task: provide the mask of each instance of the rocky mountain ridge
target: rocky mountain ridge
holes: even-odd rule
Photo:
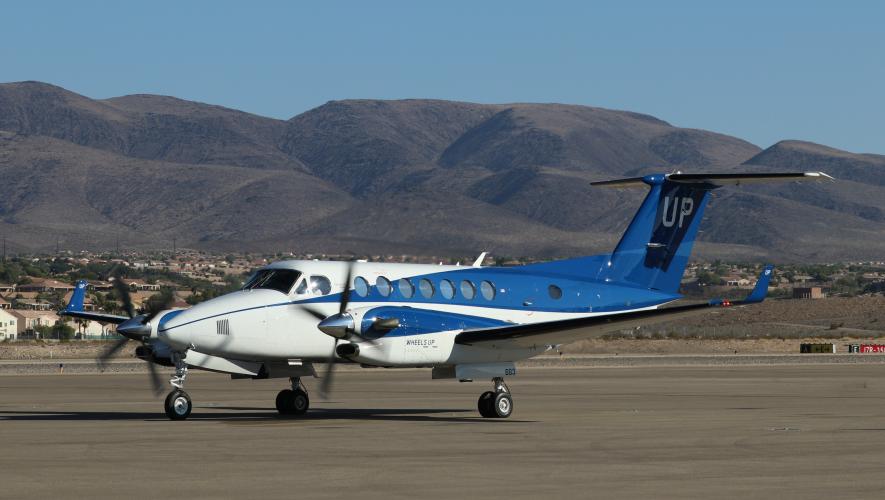
[[[328,253],[453,255],[488,250],[498,254],[553,257],[610,251],[637,208],[643,192],[590,188],[591,181],[658,171],[743,171],[824,170],[840,181],[822,184],[786,184],[721,190],[709,209],[697,250],[701,256],[760,259],[865,259],[885,256],[885,156],[854,154],[800,141],[783,141],[763,150],[741,139],[702,130],[678,128],[658,118],[631,112],[562,104],[481,104],[419,99],[392,101],[368,100],[333,101],[284,121],[167,96],[135,95],[96,100],[42,82],[0,83],[0,170],[7,192],[0,202],[0,230],[13,250],[41,250],[60,245],[71,250],[113,247],[167,248],[174,237],[180,246],[221,250],[324,252]]]

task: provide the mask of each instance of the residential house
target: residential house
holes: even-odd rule
[[[129,286],[131,291],[140,291],[159,292],[161,288],[159,284],[153,283],[155,284],[148,283],[141,279],[132,279],[122,278],[123,282]]]
[[[22,292],[36,292],[41,293],[56,292],[65,293],[74,289],[73,285],[56,280],[47,278],[30,278],[30,283],[18,285],[17,287],[17,291]]]
[[[11,313],[11,311],[4,309],[0,309],[0,340],[13,340],[17,338],[17,328],[18,318]]]
[[[115,324],[101,323],[97,321],[85,320],[73,320],[68,324],[75,329],[77,338],[86,339],[99,339],[107,337],[115,333]]]
[[[56,313],[51,311],[25,310],[14,309],[7,311],[16,318],[16,331],[19,338],[26,336],[34,336],[37,326],[54,326],[60,319]]]
[[[88,289],[95,291],[109,291],[113,289],[113,283],[106,281],[89,281],[88,285]]]
[[[27,291],[25,292],[17,292],[11,301],[13,309],[44,310],[50,310],[54,309],[53,304],[37,297],[44,292],[33,292]]]
[[[793,287],[793,298],[798,299],[819,299],[826,298],[822,288],[816,286],[814,287]]]
[[[738,276],[729,276],[724,278],[727,286],[738,287],[745,287],[750,286],[752,282],[749,279]]]

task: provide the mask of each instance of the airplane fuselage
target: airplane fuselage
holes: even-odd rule
[[[399,327],[387,332],[371,344],[363,343],[357,362],[380,366],[424,366],[446,364],[496,362],[524,359],[549,350],[547,345],[516,349],[495,349],[457,345],[453,340],[460,331],[475,327],[542,322],[651,308],[679,298],[675,295],[610,284],[562,272],[558,267],[543,264],[517,267],[478,267],[358,262],[282,261],[267,266],[261,270],[292,270],[298,275],[289,283],[273,284],[276,288],[247,288],[196,305],[190,309],[168,312],[161,316],[156,327],[157,338],[177,349],[187,349],[215,356],[245,360],[294,359],[309,361],[326,361],[336,340],[317,329],[317,319],[300,309],[306,304],[328,316],[336,313],[349,266],[353,274],[349,308],[358,317],[383,315],[386,308],[396,308],[403,317]],[[586,259],[573,265],[594,265],[595,261]]]

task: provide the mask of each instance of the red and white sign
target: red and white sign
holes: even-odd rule
[[[881,344],[861,344],[859,352],[862,353],[885,353],[885,345]]]

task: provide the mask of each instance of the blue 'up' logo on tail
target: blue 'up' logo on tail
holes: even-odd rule
[[[687,235],[691,233],[686,243],[693,241],[697,228],[696,217],[703,205],[704,199],[709,190],[687,184],[683,184],[665,181],[661,190],[655,222],[645,258],[645,267],[658,268],[666,271]]]

